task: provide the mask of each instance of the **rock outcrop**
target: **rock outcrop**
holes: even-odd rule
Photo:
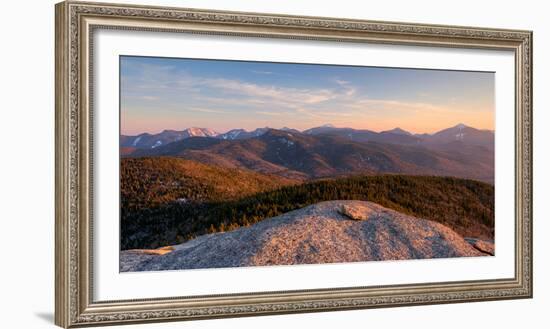
[[[229,232],[204,235],[182,244],[163,248],[161,251],[139,250],[127,250],[121,252],[120,271],[145,271],[249,266],[336,263],[368,261],[461,257],[487,256],[494,246],[489,242],[483,241],[483,245],[469,242],[449,228],[438,223],[406,215],[383,207],[375,203],[363,201],[329,201],[316,204],[275,217],[266,219],[249,227],[242,228]]]
[[[338,210],[340,214],[344,215],[353,220],[359,220],[357,221],[366,220],[370,218],[376,218],[379,214],[371,207],[365,204],[359,203],[352,204],[343,204]]]
[[[495,254],[495,250],[494,243],[492,242],[474,238],[465,238],[465,240],[473,246],[477,250],[486,254],[494,256]]]

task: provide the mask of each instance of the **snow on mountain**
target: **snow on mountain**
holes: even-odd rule
[[[254,130],[249,132],[243,129],[234,129],[229,131],[225,133],[216,135],[217,138],[226,140],[230,140],[245,139],[254,137],[258,137],[266,133],[270,128],[266,127],[264,128],[258,128]]]
[[[284,126],[286,127],[281,128],[280,130],[282,131],[294,133],[302,133],[299,130],[291,128]]]
[[[211,129],[207,128],[202,128],[193,127],[183,130],[184,134],[187,134],[187,137],[214,137],[218,135],[218,133]]]
[[[331,124],[327,124],[320,126],[311,128],[303,131],[304,134],[313,135],[330,132],[332,131],[345,129],[347,128],[336,128]]]
[[[266,133],[270,128],[266,127],[262,128],[258,128],[253,131],[252,134],[257,137],[262,135]]]
[[[246,133],[247,132],[243,129],[233,129],[223,134],[219,134],[218,136],[215,137],[222,139],[227,140],[232,140],[237,139],[240,134],[242,133]]]
[[[132,146],[136,147],[140,140],[141,140],[142,136],[139,136],[133,141]]]
[[[329,134],[346,138],[353,141],[364,142],[370,141],[405,145],[414,144],[444,144],[452,142],[464,142],[469,144],[493,147],[494,143],[494,131],[476,129],[461,123],[452,127],[430,134],[413,134],[398,127],[390,130],[382,131],[378,133],[374,131],[349,128],[336,128],[331,123],[305,130],[301,132],[292,128],[284,127],[278,130],[291,133],[311,135]],[[259,128],[250,131],[240,128],[230,130],[224,133],[219,133],[209,128],[191,127],[180,131],[174,130],[165,130],[156,134],[143,133],[135,136],[129,136],[121,135],[120,147],[131,147],[139,149],[150,149],[192,137],[209,137],[226,140],[239,140],[258,137],[262,136],[272,128],[267,127]]]
[[[192,127],[181,131],[173,130],[163,130],[162,132],[155,134],[144,133],[136,136],[129,136],[121,135],[120,144],[121,147],[133,147],[141,149],[147,149],[154,148],[187,138],[192,137],[213,137],[218,135],[217,131],[207,128],[202,128]]]
[[[426,143],[433,144],[446,144],[454,142],[466,143],[467,144],[488,147],[493,150],[494,146],[494,132],[487,130],[481,130],[467,126],[461,123],[454,126],[437,132],[423,138]]]

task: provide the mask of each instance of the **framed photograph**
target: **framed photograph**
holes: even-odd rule
[[[532,32],[526,31],[199,10],[65,1],[56,5],[56,324],[65,327],[197,319],[526,298],[532,295]]]

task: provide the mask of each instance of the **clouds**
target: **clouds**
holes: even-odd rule
[[[260,74],[269,75],[274,74],[273,72],[269,71],[253,70],[249,71],[253,73]]]
[[[208,108],[187,107],[186,107],[184,110],[185,111],[198,112],[203,113],[207,113],[224,114],[228,114],[228,112],[221,110],[216,110]]]
[[[165,106],[169,103],[173,105],[192,104],[210,105],[215,107],[231,105],[266,106],[273,110],[287,110],[300,108],[304,106],[314,106],[331,100],[335,100],[344,95],[334,88],[294,88],[265,83],[259,83],[222,77],[206,77],[182,71],[170,69],[166,65],[155,69],[154,65],[143,65],[141,74],[136,72],[132,78],[124,77],[122,88],[124,99],[129,101],[133,99],[148,100],[157,100]],[[142,96],[145,91],[149,93],[154,92],[156,96]]]
[[[214,92],[221,93],[230,97],[240,97],[245,96],[251,98],[252,102],[260,103],[265,102],[276,102],[287,107],[295,107],[301,104],[318,104],[334,98],[338,95],[334,91],[327,89],[290,88],[265,84],[258,84],[232,79],[218,78],[212,79],[189,76],[183,81],[185,85],[192,84],[197,87],[205,87]]]
[[[260,111],[255,111],[256,114],[271,116],[280,116],[289,113],[277,112]]]
[[[336,83],[341,86],[346,86],[350,84],[350,82],[345,80],[337,79],[336,78],[335,83]]]
[[[305,129],[330,122],[342,126],[379,130],[400,126],[415,131],[424,132],[434,127],[419,120],[430,120],[466,122],[465,118],[480,113],[493,111],[492,105],[474,112],[470,109],[472,104],[482,104],[489,95],[480,101],[479,94],[469,93],[465,83],[455,83],[442,90],[441,76],[431,80],[423,75],[424,70],[403,70],[402,74],[379,69],[314,65],[260,63],[221,61],[173,60],[129,58],[121,61],[121,102],[126,110],[122,119],[123,130],[136,132],[137,117],[148,117],[149,131],[168,129],[179,129],[191,126],[209,127],[221,131],[237,128],[252,129],[265,126],[276,127],[287,126],[298,129]],[[488,118],[485,124],[494,125]]]
[[[143,95],[145,96],[141,96],[141,99],[148,101],[155,101],[159,99],[157,96],[151,96]]]

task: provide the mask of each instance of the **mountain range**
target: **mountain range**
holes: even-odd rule
[[[279,129],[274,129],[267,127],[259,128],[249,131],[240,128],[230,130],[224,133],[219,133],[212,129],[192,127],[181,131],[173,130],[165,130],[156,134],[143,133],[138,135],[121,135],[120,146],[124,148],[151,149],[171,143],[193,137],[210,137],[225,140],[240,140],[258,137],[271,130],[280,130],[297,134],[301,133],[307,135],[329,135],[340,136],[353,141],[364,142],[370,141],[375,142],[399,144],[440,144],[459,141],[469,144],[493,147],[494,141],[494,132],[490,130],[480,130],[461,124],[430,134],[414,134],[397,127],[390,130],[378,132],[366,129],[338,128],[327,124],[322,126],[312,128],[302,131],[286,127]]]
[[[160,133],[156,134],[143,133],[136,136],[131,136],[121,135],[120,140],[120,146],[123,147],[136,148],[140,149],[147,148],[153,149],[157,147],[165,145],[175,141],[181,140],[192,137],[215,137],[220,134],[208,128],[200,128],[192,127],[182,131],[170,130],[165,130]]]
[[[398,128],[388,131],[378,132],[348,128],[338,128],[328,125],[301,131],[289,128],[281,129],[259,128],[250,132],[240,129],[235,129],[223,134],[216,134],[212,129],[192,128],[179,132],[166,130],[157,135],[143,134],[136,136],[121,136],[121,154],[125,157],[148,157],[165,156],[178,157],[216,166],[247,169],[266,174],[272,174],[288,178],[302,180],[357,174],[371,174],[388,173],[422,175],[454,176],[492,182],[494,178],[494,131],[480,130],[461,124],[432,134],[413,134]]]

